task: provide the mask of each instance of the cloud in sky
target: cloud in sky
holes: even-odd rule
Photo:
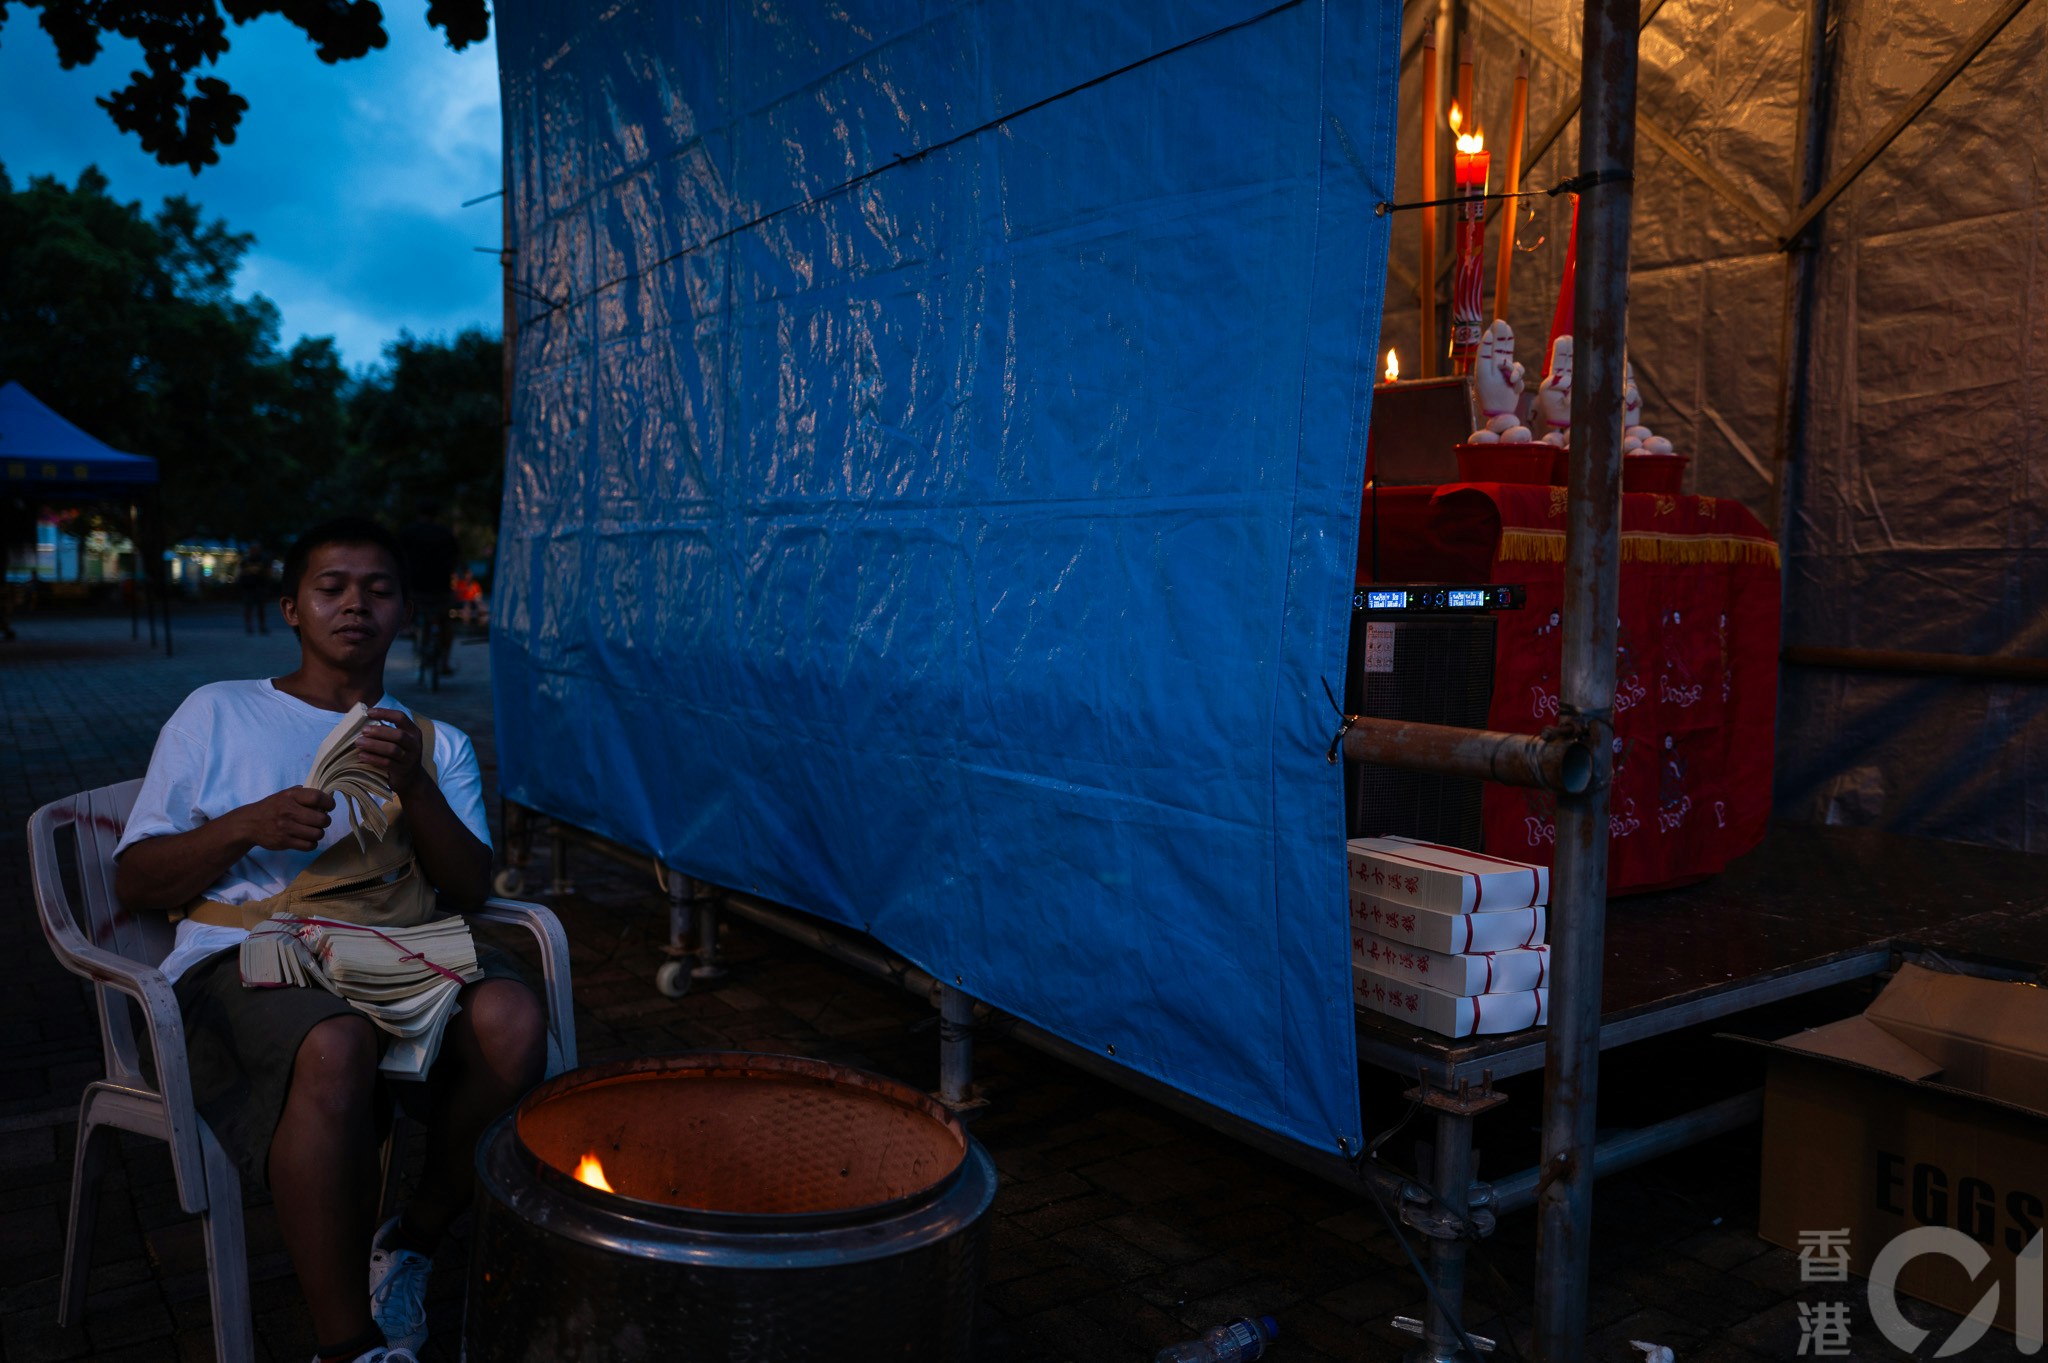
[[[261,292],[281,308],[285,345],[302,335],[333,335],[349,365],[369,365],[402,327],[427,336],[478,324],[495,333],[502,319],[498,258],[472,250],[500,240],[499,200],[463,209],[460,203],[498,188],[501,177],[499,105],[494,41],[456,53],[425,22],[423,1],[386,6],[387,46],[353,62],[324,64],[301,32],[274,15],[231,29],[231,48],[216,70],[250,103],[234,142],[196,178],[184,169],[159,166],[93,102],[142,65],[138,47],[114,37],[93,65],[65,72],[31,11],[15,8],[0,37],[0,160],[17,186],[37,174],[70,182],[90,163],[107,173],[113,194],[153,211],[164,195],[182,193],[257,239],[236,286],[239,293]]]

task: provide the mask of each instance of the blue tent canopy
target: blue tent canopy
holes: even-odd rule
[[[84,492],[121,490],[158,483],[156,459],[119,451],[83,431],[43,403],[17,381],[0,386],[0,487],[18,490]]]
[[[1322,685],[1343,670],[1387,244],[1400,6],[1329,0],[989,0],[739,4],[726,0],[509,1],[496,7],[517,299],[516,370],[493,636],[501,781],[508,797],[652,853],[673,868],[855,926],[979,999],[1319,1150],[1357,1152],[1360,1130],[1339,769],[1323,756],[1335,722]]]

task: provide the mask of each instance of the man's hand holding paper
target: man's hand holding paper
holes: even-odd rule
[[[240,820],[239,836],[254,846],[275,851],[312,851],[318,847],[335,804],[334,797],[325,791],[293,786],[235,810],[229,817]]]
[[[371,722],[365,725],[356,741],[357,751],[364,763],[382,773],[393,791],[402,799],[409,798],[421,774],[422,735],[412,718],[403,711],[381,707],[368,710],[367,717]]]

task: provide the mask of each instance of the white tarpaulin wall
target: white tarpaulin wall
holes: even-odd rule
[[[1801,646],[2040,657],[2048,640],[2048,576],[2039,547],[2048,497],[2048,223],[2041,190],[2048,148],[2040,77],[2048,65],[2048,5],[2027,5],[1820,216],[1803,447],[1786,478],[1777,460],[1787,261],[1778,239],[1795,206],[1806,4],[1783,0],[1646,0],[1635,204],[1630,347],[1651,425],[1692,456],[1691,491],[1742,500],[1781,529],[1787,564],[1785,640]],[[2048,766],[2048,691],[2038,686],[1788,667],[1781,689],[1778,800],[1780,814],[2033,849],[2048,845],[2048,784],[2029,777]],[[1821,183],[1840,173],[2004,4],[2004,0],[1831,4]],[[1474,34],[1476,100],[1501,187],[1515,53],[1530,51],[1530,142],[1577,96],[1580,7],[1569,0],[1467,2],[1462,14]],[[1569,200],[1538,199],[1522,213],[1511,316],[1532,376],[1538,371],[1569,224]],[[1417,214],[1397,215],[1382,343],[1415,355]],[[1403,48],[1400,198],[1417,197],[1418,40],[1436,5],[1408,5]],[[1577,171],[1575,131],[1569,125],[1524,183],[1544,188]],[[1448,20],[1441,65],[1447,100],[1456,67]]]

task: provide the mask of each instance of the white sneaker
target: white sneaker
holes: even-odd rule
[[[352,1363],[418,1363],[417,1356],[409,1349],[380,1346],[358,1356]],[[317,1356],[312,1363],[321,1363]]]
[[[373,1238],[369,1274],[370,1309],[373,1318],[389,1342],[387,1353],[366,1355],[374,1363],[417,1363],[415,1352],[423,1346],[427,1335],[425,1295],[433,1260],[428,1256],[413,1251],[384,1249],[383,1240],[398,1226],[396,1216],[380,1227]]]

